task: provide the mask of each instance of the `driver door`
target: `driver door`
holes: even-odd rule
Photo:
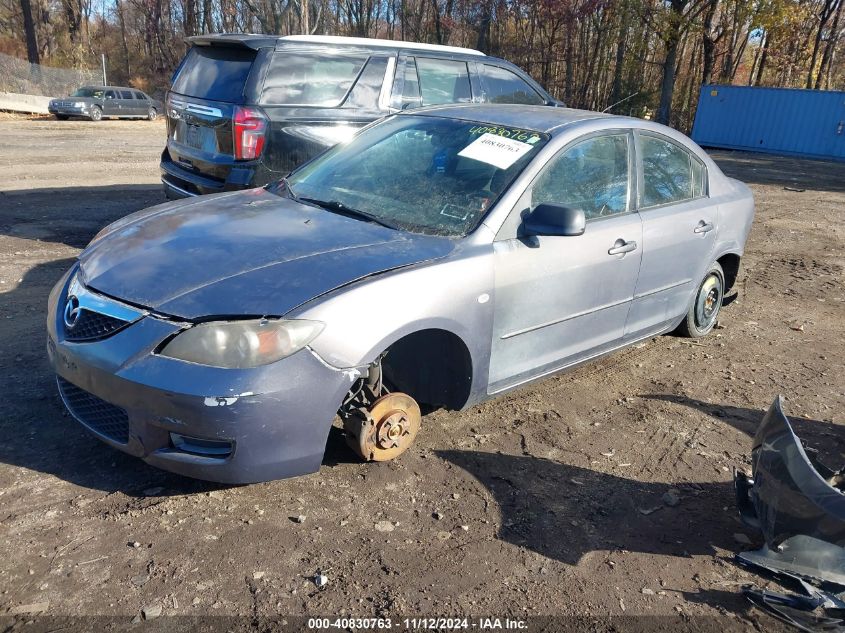
[[[633,137],[629,131],[605,132],[575,141],[550,160],[526,192],[513,212],[523,217],[541,203],[550,203],[583,209],[587,220],[585,233],[579,236],[529,236],[518,233],[513,238],[503,233],[512,222],[506,222],[494,245],[495,285],[494,319],[488,392],[495,393],[602,353],[620,344],[637,281],[642,253],[642,229],[640,217],[633,208],[635,177]]]

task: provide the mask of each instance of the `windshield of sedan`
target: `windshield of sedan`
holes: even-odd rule
[[[71,96],[76,97],[85,97],[102,98],[104,93],[103,89],[87,88],[80,88],[74,92]]]
[[[268,189],[280,195],[288,192],[301,201],[411,232],[450,236],[463,236],[473,230],[509,185],[548,140],[547,135],[533,131],[437,117],[403,115],[394,117],[363,132],[348,143],[336,147]]]

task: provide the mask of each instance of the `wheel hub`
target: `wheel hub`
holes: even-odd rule
[[[407,432],[408,418],[406,414],[400,410],[394,410],[386,415],[383,419],[376,424],[375,438],[379,447],[383,449],[390,449],[399,446],[404,437]]]
[[[390,393],[378,399],[367,409],[360,409],[358,415],[352,416],[344,422],[348,444],[366,461],[386,461],[401,455],[413,442],[421,424],[421,413],[418,405],[410,396],[400,393]]]

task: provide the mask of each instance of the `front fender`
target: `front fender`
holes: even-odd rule
[[[318,320],[326,324],[324,331],[311,343],[311,348],[328,363],[339,368],[361,367],[371,363],[394,342],[411,333],[428,329],[439,329],[453,333],[463,341],[471,356],[473,368],[472,397],[485,392],[489,363],[494,301],[493,288],[492,246],[488,244],[464,249],[443,260],[377,275],[325,295],[295,310],[287,317]]]

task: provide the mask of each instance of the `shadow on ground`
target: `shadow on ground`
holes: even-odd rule
[[[489,490],[501,510],[502,524],[498,538],[574,566],[587,553],[598,550],[623,550],[669,556],[716,555],[716,548],[735,550],[732,536],[737,529],[733,487],[730,483],[706,482],[674,485],[681,493],[681,504],[676,507],[667,507],[661,497],[673,485],[664,483],[649,483],[569,465],[538,457],[452,450],[436,452],[439,456],[469,473]]]
[[[76,248],[83,248],[98,231],[108,224],[131,213],[167,201],[160,184],[140,185],[113,185],[97,187],[77,187],[0,191],[0,234],[25,240],[61,243]]]

